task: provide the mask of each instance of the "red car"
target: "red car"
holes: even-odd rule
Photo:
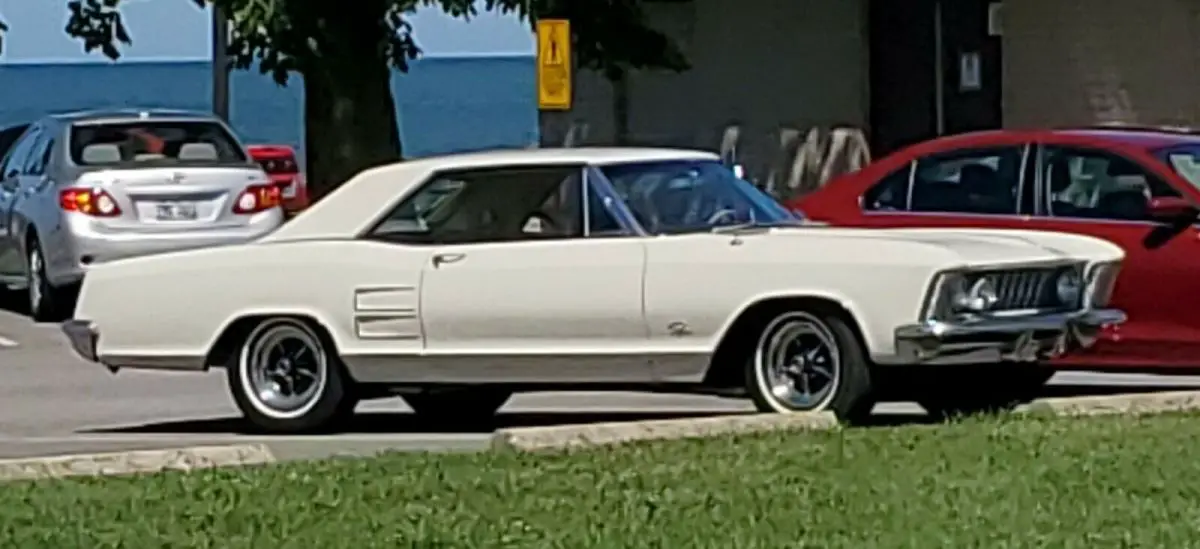
[[[247,148],[252,158],[261,166],[281,192],[282,204],[286,214],[293,215],[307,207],[309,203],[305,179],[299,168],[295,152],[291,147],[284,145],[275,145],[261,144],[259,145],[249,145]]]
[[[787,204],[810,219],[836,225],[866,227],[955,227],[1048,230],[1095,236],[1118,244],[1128,253],[1111,301],[1130,316],[1128,322],[1106,333],[1092,350],[1063,358],[1054,366],[1112,370],[1175,371],[1200,367],[1200,305],[1189,298],[1200,290],[1200,229],[1197,218],[1200,201],[1200,135],[1158,129],[1108,128],[1035,131],[993,131],[952,136],[910,146]]]

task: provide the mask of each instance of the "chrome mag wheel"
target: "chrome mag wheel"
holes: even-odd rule
[[[310,328],[299,321],[288,319],[275,319],[260,325],[248,338],[240,356],[239,375],[249,403],[260,413],[274,419],[298,418],[307,414],[319,403],[329,378],[329,367],[327,355],[319,337]]]
[[[827,325],[815,316],[805,312],[791,312],[775,318],[763,332],[756,350],[755,367],[764,393],[775,402],[779,409],[790,411],[813,411],[825,409],[837,393],[841,379],[840,349],[837,339]]]

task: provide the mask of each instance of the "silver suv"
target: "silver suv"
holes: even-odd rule
[[[222,121],[208,114],[155,110],[75,113],[49,116],[34,123],[0,130],[0,149],[8,149],[0,165],[0,284],[11,290],[27,290],[30,313],[38,321],[55,320],[72,313],[75,290],[91,264],[128,257],[252,240],[273,230],[283,222],[279,191]]]

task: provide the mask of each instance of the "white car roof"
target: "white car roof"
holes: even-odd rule
[[[683,149],[618,147],[582,147],[578,148],[557,148],[498,150],[435,156],[399,162],[366,170],[358,174],[297,217],[262,239],[263,242],[302,239],[349,238],[356,236],[375,220],[383,207],[427,180],[436,172],[497,167],[521,167],[555,165],[587,165],[604,166],[618,164],[680,160],[719,160],[719,156],[712,152]]]

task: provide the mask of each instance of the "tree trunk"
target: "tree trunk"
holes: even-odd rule
[[[362,170],[398,160],[402,154],[394,100],[390,85],[391,71],[381,45],[384,41],[382,22],[386,13],[386,3],[379,0],[354,0],[339,4],[325,16],[326,34],[319,44],[319,61],[303,72],[305,111],[305,144],[310,198],[317,200]]]

